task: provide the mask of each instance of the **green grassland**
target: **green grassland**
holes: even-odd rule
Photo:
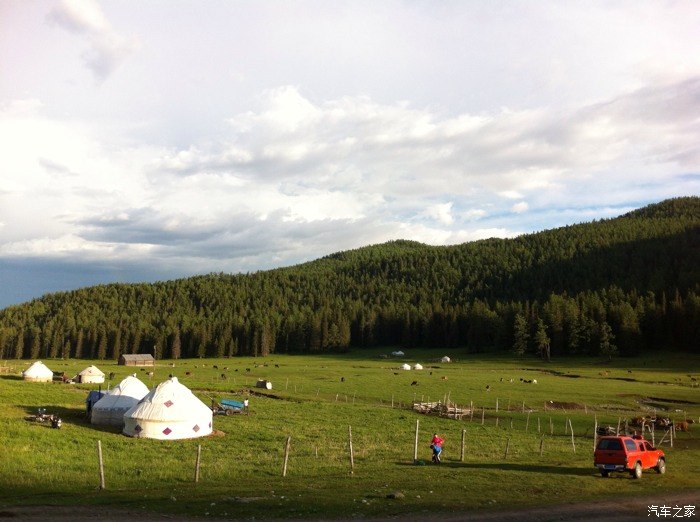
[[[689,433],[679,433],[671,449],[667,438],[662,447],[669,457],[666,475],[646,472],[640,481],[623,474],[603,480],[592,466],[593,422],[616,426],[619,420],[656,411],[678,420],[700,418],[700,356],[685,354],[665,354],[633,359],[564,359],[551,362],[449,352],[454,362],[441,364],[435,351],[408,350],[405,358],[379,358],[389,351],[361,350],[345,354],[158,361],[153,378],[139,368],[118,367],[114,361],[44,360],[51,369],[73,375],[92,362],[107,374],[115,372],[112,386],[134,371],[150,387],[174,374],[203,400],[249,397],[250,415],[214,416],[214,436],[182,441],[160,441],[128,438],[115,429],[91,426],[85,416],[84,398],[95,385],[25,383],[19,376],[27,361],[4,361],[12,370],[0,376],[0,507],[21,504],[103,504],[175,514],[255,519],[394,516],[409,513],[495,510],[606,497],[644,495],[700,488],[700,426],[694,425]],[[456,420],[415,413],[411,408],[412,401],[441,401],[446,398],[460,406],[474,405],[475,415]],[[60,431],[25,419],[41,406],[65,420]],[[429,439],[435,431],[446,439],[443,465],[430,465]],[[96,443],[101,440],[107,489],[100,490]],[[193,482],[198,444],[202,446],[200,481]],[[285,442],[292,437],[286,475],[282,476]],[[413,461],[416,420],[419,424],[419,462]],[[424,364],[422,371],[398,370],[403,362]],[[272,381],[273,390],[254,388],[258,378]],[[349,426],[352,430],[354,469],[350,467]],[[573,426],[575,451],[565,425],[569,418]],[[386,498],[391,492],[402,492],[403,498]],[[537,380],[537,384],[524,384],[520,379]],[[461,460],[462,436],[466,453]]]

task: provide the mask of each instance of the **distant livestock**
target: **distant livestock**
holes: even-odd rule
[[[418,381],[413,381],[411,384],[411,386],[416,386],[418,385]]]

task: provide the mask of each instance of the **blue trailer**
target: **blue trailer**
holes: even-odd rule
[[[219,414],[230,415],[235,413],[239,413],[243,412],[245,406],[244,402],[230,399],[223,399],[218,403],[216,403],[213,409],[214,414]]]

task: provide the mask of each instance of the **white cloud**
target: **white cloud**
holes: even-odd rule
[[[441,245],[489,237],[504,237],[617,213],[663,197],[700,193],[700,127],[700,41],[696,36],[700,14],[693,2],[551,4],[426,3],[397,1],[336,4],[303,0],[288,4],[208,2],[206,10],[196,3],[134,3],[85,1],[29,2],[6,0],[0,79],[0,136],[0,256],[72,259],[132,260],[144,248],[140,266],[185,274],[195,271],[253,270],[315,258],[330,252],[403,237]],[[87,67],[98,83],[76,81]]]
[[[89,48],[83,55],[84,62],[98,81],[103,81],[113,73],[129,55],[139,48],[138,40],[134,37],[125,37],[115,31],[105,17],[99,4],[94,0],[62,0],[54,6],[47,16],[48,20],[73,33],[84,37],[87,41]]]
[[[512,206],[511,209],[512,212],[519,214],[526,212],[529,208],[529,207],[528,203],[524,201],[520,201]]]

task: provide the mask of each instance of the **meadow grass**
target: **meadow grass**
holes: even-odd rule
[[[411,513],[502,509],[623,495],[650,495],[700,487],[700,444],[695,433],[679,433],[673,448],[664,442],[669,471],[663,476],[647,471],[640,481],[621,475],[603,480],[592,466],[594,420],[616,427],[618,420],[654,411],[679,419],[700,417],[699,389],[694,387],[700,372],[700,356],[682,354],[607,361],[571,358],[552,362],[450,352],[454,363],[436,363],[436,352],[411,350],[405,359],[382,359],[379,349],[332,355],[159,361],[152,379],[138,368],[119,367],[112,361],[44,360],[51,369],[74,374],[93,362],[106,373],[115,372],[112,385],[134,372],[150,387],[174,374],[208,405],[211,399],[250,397],[250,415],[214,416],[215,436],[181,441],[160,441],[128,438],[115,429],[92,426],[85,417],[84,399],[93,385],[24,383],[19,377],[24,361],[5,361],[15,372],[0,377],[0,440],[4,452],[0,464],[0,504],[105,504],[171,513],[238,518],[304,518],[344,516],[387,516]],[[461,406],[475,405],[475,415],[458,420],[418,414],[410,410],[413,400],[441,401],[447,398]],[[65,420],[60,431],[24,419],[42,406]],[[429,440],[435,431],[446,439],[443,465],[430,465]],[[102,444],[107,488],[100,492],[96,448],[98,439]],[[194,484],[194,468],[198,444],[203,448],[199,483]],[[286,477],[281,477],[286,437],[292,437]],[[424,364],[423,371],[399,371],[402,362]],[[416,420],[419,424],[419,462],[413,461]],[[354,469],[350,469],[348,430],[352,426]],[[254,388],[257,379],[271,380],[273,390]],[[565,425],[571,420],[576,451]],[[400,490],[404,498],[389,499],[386,494]],[[465,457],[460,459],[462,433],[465,437]],[[525,385],[520,378],[538,382]]]

